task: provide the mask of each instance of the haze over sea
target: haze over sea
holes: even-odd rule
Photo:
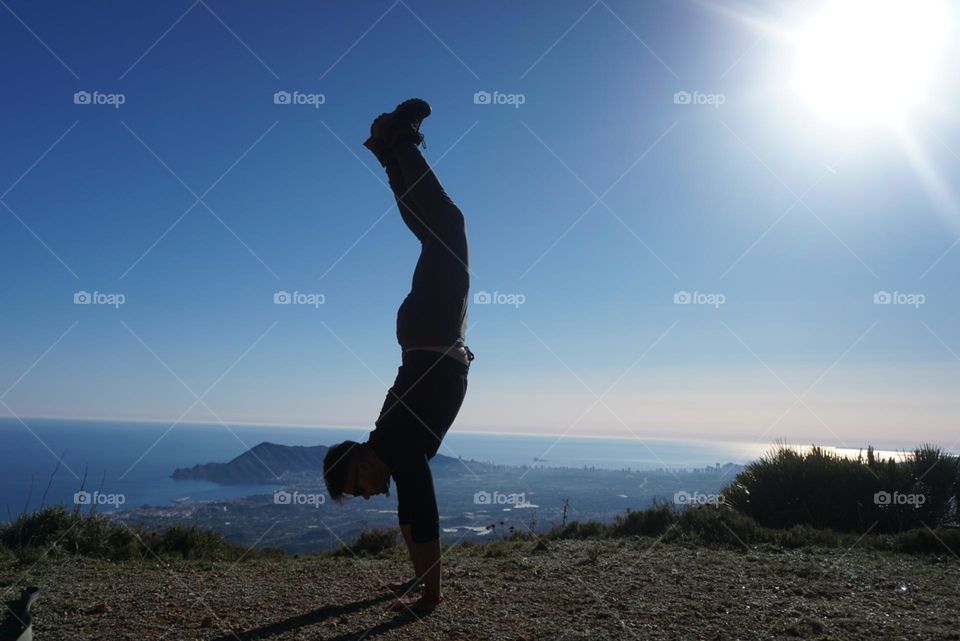
[[[288,445],[328,445],[344,439],[365,440],[368,428],[293,427],[253,425],[179,424],[171,429],[170,422],[131,422],[47,419],[0,419],[0,433],[4,446],[0,451],[0,508],[6,516],[39,507],[46,490],[46,504],[64,503],[71,505],[86,473],[85,489],[123,495],[125,508],[147,504],[161,506],[179,500],[195,501],[232,498],[273,491],[274,486],[248,485],[223,487],[209,482],[174,480],[169,476],[175,468],[210,462],[225,462],[264,441]],[[771,442],[749,443],[730,441],[602,438],[491,434],[452,431],[445,439],[440,454],[508,465],[542,465],[615,469],[695,468],[730,462],[744,464],[770,448]],[[57,456],[64,462],[57,470]],[[112,509],[108,504],[98,509]]]

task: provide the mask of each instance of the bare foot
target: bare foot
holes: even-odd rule
[[[417,616],[425,616],[433,612],[445,599],[442,595],[435,598],[431,598],[425,594],[419,597],[407,597],[399,600],[388,606],[387,610],[397,612],[409,612]]]

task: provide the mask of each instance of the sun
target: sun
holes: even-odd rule
[[[833,0],[824,5],[797,34],[794,87],[801,98],[827,119],[841,125],[901,124],[928,101],[936,85],[951,14],[943,0]]]

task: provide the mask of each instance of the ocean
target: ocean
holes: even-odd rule
[[[274,491],[273,485],[220,486],[209,482],[173,480],[170,475],[176,468],[211,462],[225,462],[264,441],[288,445],[327,445],[346,439],[364,441],[369,429],[232,425],[229,429],[219,424],[179,424],[171,429],[170,423],[37,419],[1,419],[0,427],[0,521],[47,504],[73,504],[81,485],[91,496],[76,499],[96,501],[100,511],[145,505],[164,506],[173,502],[224,499]],[[730,462],[743,464],[765,452],[772,444],[656,439],[627,439],[483,434],[455,431],[448,434],[439,453],[450,456],[508,465],[542,465],[615,469],[694,468]]]

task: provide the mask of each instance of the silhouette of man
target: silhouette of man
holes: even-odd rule
[[[391,476],[395,481],[398,500],[398,521],[414,569],[415,579],[388,586],[403,597],[408,592],[422,588],[421,596],[407,598],[394,605],[399,609],[408,608],[419,614],[427,614],[442,602],[439,516],[429,461],[437,452],[441,442],[457,415],[466,393],[468,369],[474,356],[465,343],[469,283],[468,248],[463,215],[444,190],[417,146],[424,141],[419,127],[432,110],[424,100],[414,99],[401,103],[392,113],[379,115],[371,126],[371,137],[363,144],[372,151],[385,169],[403,221],[421,243],[420,255],[413,275],[412,288],[398,310],[396,335],[402,350],[402,364],[366,443],[347,441],[331,446],[324,460],[324,475],[330,497],[338,500],[344,495],[368,497],[388,493]]]

